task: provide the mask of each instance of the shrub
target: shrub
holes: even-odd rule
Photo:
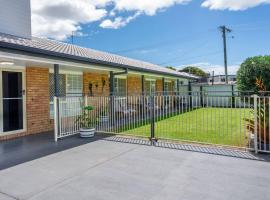
[[[256,79],[261,79],[265,85],[266,92],[270,90],[270,56],[255,56],[257,57],[252,57],[247,59],[241,64],[240,68],[237,73],[237,81],[238,89],[241,91],[251,91],[256,92],[260,91],[260,90],[256,84]]]

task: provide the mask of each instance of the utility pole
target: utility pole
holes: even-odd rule
[[[228,83],[228,69],[227,54],[227,47],[226,34],[232,32],[232,30],[228,28],[224,25],[225,26],[220,26],[219,28],[222,33],[223,40],[224,52],[224,59],[225,75],[225,81],[227,85]]]
[[[215,73],[216,72],[212,71],[212,85],[214,85],[214,77]]]
[[[74,44],[74,39],[76,36],[76,31],[72,31],[71,36],[71,43]]]

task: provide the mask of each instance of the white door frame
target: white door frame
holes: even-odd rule
[[[25,70],[25,67],[1,67],[0,70],[0,136],[15,134],[19,133],[26,132],[27,128],[26,109],[26,92],[23,95],[23,129],[12,131],[7,132],[3,132],[3,96],[2,77],[2,73],[3,71],[14,72],[21,72],[22,74],[22,90],[26,91]]]

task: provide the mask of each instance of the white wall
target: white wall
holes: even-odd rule
[[[30,0],[0,0],[0,33],[4,33],[21,37],[27,38],[31,38],[31,15]]]

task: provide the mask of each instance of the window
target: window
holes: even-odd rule
[[[82,94],[83,87],[82,84],[83,80],[82,82],[82,77],[81,75],[77,75],[71,74],[73,75],[69,74],[71,75],[67,75],[67,83],[66,87],[67,95],[78,95]]]
[[[225,82],[225,78],[221,78],[221,82]]]
[[[177,80],[179,81],[175,80],[173,86],[172,85],[174,92],[178,92],[178,86],[180,90],[181,86],[185,85],[184,84],[184,81],[182,80]]]
[[[169,93],[169,85],[170,83],[169,82],[165,82],[164,85],[164,93],[167,94]]]
[[[146,80],[145,87],[145,91],[146,95],[148,95],[152,94],[156,92],[156,81],[154,80]]]
[[[82,95],[83,91],[83,82],[82,75],[80,74],[59,74],[59,81],[60,89],[59,87],[60,96],[75,96]],[[54,116],[54,109],[53,100],[55,95],[54,86],[54,74],[52,73],[49,74],[50,88],[50,117],[53,118]]]
[[[176,81],[174,81],[174,87],[173,85],[174,92],[177,92],[178,90],[178,84],[177,86],[178,82]],[[180,83],[179,81],[179,85],[180,87]]]
[[[127,86],[126,82],[126,78],[115,78],[115,89],[114,87],[115,95],[118,96],[126,96],[126,86]]]

